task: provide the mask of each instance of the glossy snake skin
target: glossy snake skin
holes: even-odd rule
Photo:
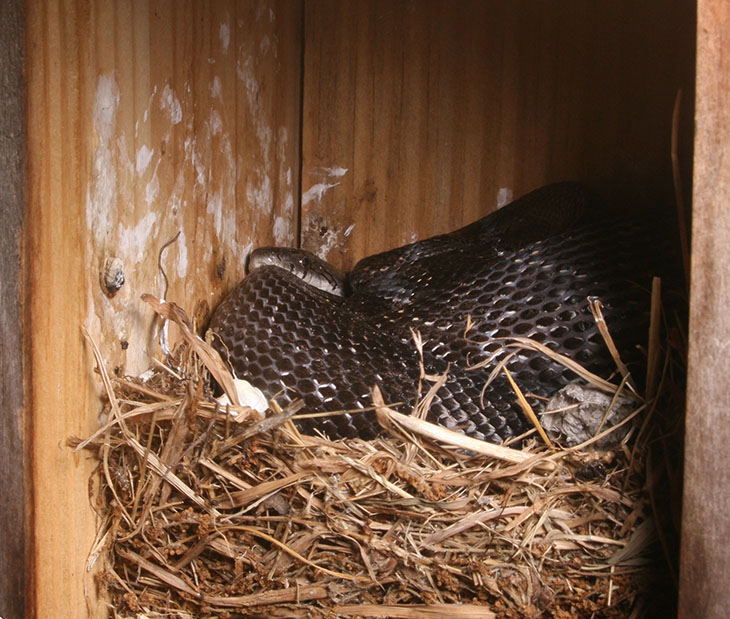
[[[498,443],[522,433],[529,427],[502,370],[489,380],[492,370],[507,358],[506,367],[538,410],[546,397],[577,378],[572,372],[540,353],[516,348],[510,337],[529,337],[574,359],[591,371],[608,379],[616,369],[589,310],[588,297],[600,298],[609,329],[624,361],[640,373],[642,358],[637,346],[646,346],[651,276],[663,266],[656,231],[635,221],[600,219],[602,205],[588,190],[575,183],[562,183],[538,189],[465,228],[367,258],[358,263],[348,277],[349,294],[342,298],[317,290],[278,266],[262,266],[252,271],[218,306],[208,327],[217,335],[213,342],[239,378],[245,378],[283,405],[301,396],[308,411],[358,410],[371,405],[371,386],[378,384],[386,400],[404,412],[411,411],[419,393],[427,391],[430,383],[420,380],[419,357],[411,330],[417,331],[423,339],[423,362],[427,375],[449,374],[430,407],[428,419],[478,438]],[[356,412],[298,422],[304,431],[320,430],[331,437],[374,437],[380,431],[373,412]]]

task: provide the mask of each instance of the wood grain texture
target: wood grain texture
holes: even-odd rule
[[[547,182],[580,178],[604,194],[616,209],[628,210],[659,202],[671,207],[670,138],[672,104],[678,87],[692,92],[694,29],[692,2],[596,2],[574,0],[555,2],[468,0],[456,3],[439,0],[399,1],[307,0],[305,16],[305,39],[302,185],[303,189],[302,245],[346,268],[363,256],[455,228],[493,210],[498,204]],[[685,109],[685,134],[691,130],[692,109]]]
[[[165,293],[156,265],[160,248],[179,231],[180,235],[162,259],[171,283],[166,297],[181,304],[201,323],[223,293],[242,275],[244,258],[254,245],[297,243],[300,163],[303,179],[301,243],[346,268],[365,255],[459,226],[542,183],[567,178],[582,178],[626,210],[671,197],[669,146],[672,103],[677,88],[693,91],[694,2],[631,2],[443,0],[357,2],[353,0],[140,1],[40,0],[27,3],[27,190],[24,234],[26,367],[28,425],[26,486],[32,508],[26,547],[29,557],[27,611],[40,618],[104,615],[85,563],[96,529],[86,490],[93,463],[65,447],[68,436],[89,434],[97,425],[98,385],[80,329],[87,327],[114,371],[136,374],[147,368],[149,354],[158,354],[150,310],[138,300],[142,292]],[[104,265],[111,257],[118,259],[126,282],[112,298],[101,289]],[[17,440],[17,425],[5,431]]]
[[[695,158],[693,193],[693,212],[689,355],[685,449],[685,468],[682,525],[680,587],[680,617],[726,618],[730,607],[730,590],[727,585],[730,563],[728,544],[730,536],[730,459],[728,455],[730,395],[726,382],[730,373],[730,314],[728,310],[730,297],[730,105],[730,4],[721,0],[700,0],[698,11]]]
[[[24,4],[18,0],[0,2],[0,47],[3,51],[0,61],[0,219],[0,332],[2,339],[0,346],[0,473],[0,588],[0,618],[19,619],[25,615],[25,490],[23,361],[21,307],[21,284],[22,280],[20,239],[22,230],[23,210],[24,93],[23,84]]]
[[[168,240],[181,233],[162,258],[170,283],[166,297],[180,304],[201,323],[218,299],[243,274],[245,253],[255,244],[295,242],[299,160],[301,2],[265,0],[215,2],[173,1],[56,2],[43,0],[27,4],[28,193],[26,225],[28,369],[31,425],[29,438],[32,504],[30,611],[40,617],[77,617],[104,614],[104,607],[93,600],[94,583],[85,563],[93,542],[95,525],[86,487],[94,465],[85,454],[73,454],[66,445],[67,437],[87,435],[96,427],[100,407],[91,354],[80,335],[82,326],[88,329],[114,372],[137,374],[149,366],[149,355],[159,356],[150,309],[139,300],[142,293],[165,294],[157,266],[158,252]],[[106,260],[117,258],[126,282],[112,298],[103,291],[101,281]]]

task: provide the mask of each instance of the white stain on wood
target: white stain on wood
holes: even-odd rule
[[[513,201],[513,191],[511,188],[503,187],[498,190],[497,197],[497,208],[500,208]]]
[[[143,145],[137,150],[136,157],[136,162],[135,167],[137,174],[142,174],[147,168],[154,154],[154,150],[149,148],[147,145]]]
[[[180,102],[172,88],[168,85],[165,85],[160,102],[160,107],[168,113],[170,121],[173,125],[179,124],[182,120],[182,108]]]
[[[291,236],[291,221],[288,217],[276,216],[273,227],[273,234],[275,245],[282,245],[287,243]]]
[[[310,176],[319,177],[323,179],[322,181],[313,185],[302,194],[302,205],[305,205],[313,201],[319,204],[326,193],[331,189],[340,184],[339,182],[328,182],[337,179],[341,179],[348,171],[348,169],[338,165],[331,166],[322,166],[311,169]]]
[[[177,246],[178,250],[177,255],[177,260],[175,266],[176,275],[180,279],[185,278],[188,272],[188,255],[187,240],[184,228],[180,227],[180,235],[177,242]]]
[[[155,171],[145,187],[145,201],[147,206],[150,207],[154,204],[158,196],[160,189],[160,183],[159,178],[157,174],[157,168],[155,168]],[[159,160],[158,163],[159,166]]]
[[[229,47],[230,41],[230,28],[227,22],[221,22],[219,29],[219,38],[224,53],[227,53]]]
[[[266,237],[281,245],[291,245],[294,237],[298,185],[292,170],[288,127],[272,121],[271,100],[262,66],[268,66],[265,57],[277,58],[279,45],[276,34],[263,32],[233,45],[237,57],[231,58],[228,77],[237,77],[240,104],[232,106],[226,96],[224,74],[217,71],[207,76],[204,101],[194,98],[193,83],[165,81],[149,84],[141,99],[147,106],[131,108],[133,92],[120,87],[114,72],[98,77],[92,119],[96,140],[89,179],[86,183],[86,223],[95,240],[89,244],[90,264],[111,255],[119,256],[127,280],[113,299],[99,293],[98,272],[90,271],[87,327],[103,341],[128,341],[123,351],[116,350],[114,362],[132,375],[144,371],[149,353],[159,354],[151,323],[154,314],[138,300],[143,291],[162,295],[163,281],[157,270],[159,248],[179,233],[175,243],[166,248],[162,262],[169,279],[169,299],[185,303],[180,296],[188,287],[179,280],[213,272],[209,265],[216,261],[235,266],[235,273],[242,273],[246,255]],[[226,21],[219,25],[218,61],[230,47],[232,34]],[[325,176],[336,180],[348,171],[334,165],[322,171]],[[267,12],[261,13],[262,23],[267,22]],[[136,110],[127,124],[130,108]]]
[[[124,258],[124,261],[128,268],[133,264],[139,264],[144,260],[149,250],[149,240],[154,236],[153,232],[158,221],[158,216],[156,212],[150,211],[139,220],[134,226],[128,227],[120,223],[118,227],[118,239],[116,247],[118,254]]]
[[[272,195],[271,181],[269,176],[262,176],[258,182],[249,184],[246,189],[246,198],[249,205],[263,212],[270,212],[273,200]]]
[[[313,185],[306,191],[302,195],[302,204],[305,205],[312,201],[319,203],[327,192],[338,185],[340,183],[318,183]]]
[[[90,185],[87,189],[86,214],[87,225],[91,234],[97,244],[101,244],[110,231],[111,214],[116,205],[118,188],[117,183],[117,171],[111,147],[115,120],[120,98],[119,88],[112,77],[103,75],[98,78],[93,113],[93,125],[97,135],[98,142],[93,161],[93,168]]]
[[[261,89],[256,75],[253,56],[249,55],[245,55],[242,59],[240,57],[237,66],[237,76],[244,86],[244,92],[247,100],[251,118],[254,124],[254,129],[259,143],[263,153],[264,160],[268,165],[270,161],[270,153],[272,137],[272,132],[267,122],[259,95]]]
[[[219,112],[215,109],[211,111],[209,124],[210,126],[211,134],[215,136],[222,133],[223,129],[223,121],[221,116]]]
[[[334,165],[336,166],[316,168],[313,172],[314,175],[319,175],[334,178],[339,178],[344,176],[349,170],[340,166]]]
[[[223,102],[222,93],[222,84],[220,78],[217,76],[215,76],[212,81],[210,88],[210,96],[214,99],[218,99],[221,103]]]
[[[123,186],[125,182],[130,182],[135,172],[135,164],[132,160],[129,149],[127,145],[126,135],[120,135],[116,140],[117,149],[118,185]]]
[[[223,208],[222,191],[220,190],[212,195],[206,206],[206,211],[212,218],[213,227],[218,238],[221,238],[223,229]]]

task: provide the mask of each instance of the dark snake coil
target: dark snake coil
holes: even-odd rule
[[[662,237],[654,227],[629,219],[601,219],[601,202],[580,184],[562,183],[538,189],[467,227],[361,260],[349,275],[350,294],[343,299],[318,290],[277,266],[263,266],[252,271],[219,305],[210,323],[214,344],[236,373],[284,405],[301,396],[309,412],[361,409],[372,405],[371,389],[377,383],[387,402],[399,402],[401,412],[411,411],[418,395],[430,386],[420,380],[419,355],[413,342],[412,329],[423,338],[423,365],[428,375],[449,374],[429,408],[429,420],[487,441],[500,442],[523,433],[529,427],[503,371],[489,376],[502,361],[537,410],[547,397],[577,378],[573,372],[539,352],[518,348],[510,337],[528,337],[579,362],[586,369],[607,379],[616,368],[590,311],[588,297],[600,299],[608,327],[623,360],[640,374],[642,357],[637,346],[646,346],[651,278],[663,265]],[[297,422],[303,431],[319,430],[332,437],[375,437],[380,430],[372,412],[331,416]]]

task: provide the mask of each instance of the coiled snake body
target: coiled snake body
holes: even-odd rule
[[[590,371],[607,378],[616,368],[590,311],[588,297],[600,299],[608,328],[624,361],[631,366],[641,359],[636,346],[646,344],[650,279],[660,259],[646,228],[628,220],[600,220],[601,205],[591,193],[575,183],[562,183],[541,188],[462,229],[364,259],[349,274],[350,295],[340,297],[314,288],[302,279],[275,265],[257,267],[228,295],[214,313],[209,329],[217,335],[213,342],[239,378],[246,378],[269,397],[279,396],[284,404],[300,396],[309,411],[337,411],[371,407],[371,388],[377,383],[387,402],[402,403],[399,409],[410,412],[418,395],[430,386],[421,380],[420,357],[412,337],[415,330],[423,340],[422,361],[426,375],[449,373],[429,408],[429,420],[496,443],[522,433],[528,426],[504,372],[492,372],[502,362],[535,406],[576,377],[569,369],[534,350],[521,348],[508,338],[528,337],[570,357]],[[304,432],[317,428],[332,437],[373,437],[380,431],[373,412],[329,416],[300,422]]]

